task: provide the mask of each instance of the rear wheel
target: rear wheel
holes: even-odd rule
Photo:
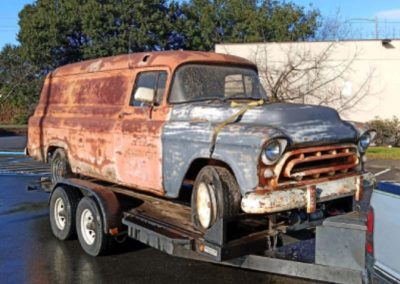
[[[73,238],[75,235],[75,225],[76,211],[77,207],[80,197],[80,193],[74,189],[61,187],[57,187],[52,194],[50,201],[50,223],[53,234],[60,240],[65,240]]]
[[[76,217],[76,228],[78,236],[79,241],[84,251],[90,255],[95,256],[105,254],[108,250],[111,243],[112,239],[109,235],[104,233],[104,226],[100,209],[96,202],[93,198],[89,197],[85,197],[81,199],[78,205]]]
[[[71,177],[73,176],[67,156],[64,150],[60,148],[56,150],[52,156],[51,163],[51,180],[53,184],[55,184],[61,180],[61,179]]]
[[[192,210],[192,220],[196,228],[202,232],[203,232],[212,227],[218,218],[222,218],[229,219],[237,216],[240,211],[240,203],[241,197],[239,187],[234,177],[230,171],[223,167],[207,166],[201,170],[196,178],[192,194],[191,204]]]

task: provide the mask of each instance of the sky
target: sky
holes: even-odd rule
[[[400,0],[314,0],[291,0],[295,3],[307,7],[311,4],[315,8],[319,9],[323,17],[329,17],[334,18],[339,10],[339,16],[341,20],[356,23],[356,19],[360,18],[365,19],[373,19],[377,17],[380,23],[380,29],[390,31],[388,36],[393,35],[400,38]],[[0,50],[8,43],[18,44],[16,37],[19,29],[18,22],[18,12],[27,4],[35,2],[31,0],[0,0]],[[374,22],[365,20],[364,23],[357,23],[373,30],[374,28]],[[399,23],[392,23],[399,20]]]

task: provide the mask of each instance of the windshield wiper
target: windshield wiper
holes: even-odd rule
[[[198,100],[196,101],[206,101],[207,103],[211,103],[216,101],[221,102],[226,102],[226,99],[222,97],[208,97],[210,98],[206,98]]]
[[[254,97],[238,96],[230,96],[224,99],[227,100],[259,100],[263,98],[259,97]]]

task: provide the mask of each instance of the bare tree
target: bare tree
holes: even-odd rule
[[[340,113],[344,114],[349,111],[360,110],[366,111],[362,106],[362,101],[368,96],[373,95],[373,80],[376,67],[372,66],[367,70],[356,70],[362,50],[355,44],[346,44],[338,40],[349,37],[349,29],[340,19],[340,10],[335,17],[325,19],[315,39],[320,41],[310,42],[261,43],[251,46],[248,51],[254,57],[246,57],[258,65],[259,72],[261,80],[268,93],[270,100],[274,102],[289,102],[315,104],[333,107]],[[230,53],[230,49],[226,46],[225,53]]]
[[[268,92],[271,101],[278,102],[289,102],[306,103],[330,106],[336,108],[339,113],[344,113],[356,107],[364,99],[371,94],[371,85],[375,70],[373,67],[366,71],[353,69],[354,64],[360,54],[360,50],[356,48],[353,53],[343,58],[339,59],[334,56],[341,44],[340,42],[332,41],[326,42],[313,43],[318,45],[313,48],[307,43],[303,43],[279,44],[280,47],[279,54],[272,54],[268,50],[268,45],[262,44],[258,47],[254,60],[258,65],[261,79]],[[363,80],[353,83],[351,78],[357,72],[365,72]]]

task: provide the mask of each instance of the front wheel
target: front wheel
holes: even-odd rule
[[[192,194],[191,202],[192,214],[192,220],[194,225],[199,231],[204,232],[213,226],[218,218],[230,219],[237,216],[240,211],[240,204],[241,196],[238,184],[230,171],[223,167],[211,166],[206,166],[201,170],[196,178]]]
[[[111,241],[111,237],[107,234],[104,233],[104,226],[101,212],[96,202],[93,198],[89,197],[85,197],[81,199],[78,205],[76,217],[76,228],[78,236],[79,241],[84,251],[90,255],[95,256],[101,255],[106,253],[109,247]]]

